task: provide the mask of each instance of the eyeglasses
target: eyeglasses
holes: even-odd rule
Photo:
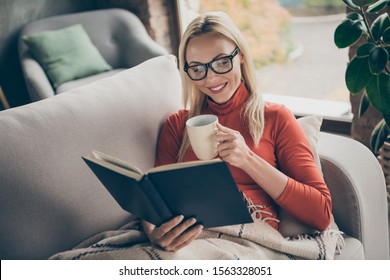
[[[232,53],[231,55],[218,58],[215,59],[205,64],[200,64],[188,66],[187,63],[184,67],[184,71],[187,73],[191,80],[198,81],[204,79],[207,75],[209,67],[214,73],[218,74],[224,74],[230,72],[233,68],[233,63],[232,61],[234,57],[238,54],[239,50],[238,46]]]

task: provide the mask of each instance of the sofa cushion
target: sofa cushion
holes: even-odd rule
[[[320,130],[322,124],[323,118],[322,116],[318,115],[312,115],[308,116],[302,117],[297,120],[303,129],[309,142],[313,155],[316,164],[319,170],[321,171],[321,167],[320,158],[318,152],[317,144]]]
[[[122,68],[118,68],[93,75],[75,80],[65,82],[59,86],[56,90],[56,94],[57,94],[70,90],[74,89],[78,87],[83,86],[98,80],[112,76],[126,69]]]
[[[107,63],[93,43],[84,28],[81,24],[76,24],[62,29],[47,31],[23,37],[23,39],[29,47],[33,55],[42,66],[49,78],[54,88],[56,88],[60,85],[65,82],[103,72],[113,68]]]
[[[339,252],[336,252],[335,256],[335,260],[364,260],[365,258],[364,249],[362,244],[358,239],[345,235],[344,238],[345,244],[344,248]]]

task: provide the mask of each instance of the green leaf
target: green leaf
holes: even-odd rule
[[[365,26],[364,22],[359,20],[360,21],[355,21],[354,25],[355,27],[356,28],[364,32],[365,33],[369,32],[367,30],[366,24]]]
[[[368,57],[370,53],[371,50],[376,47],[376,45],[372,43],[365,43],[358,47],[357,52],[356,50],[356,55],[359,57]]]
[[[390,114],[383,114],[383,116],[387,126],[388,129],[390,125]]]
[[[390,27],[386,29],[383,34],[382,39],[385,44],[390,44]]]
[[[347,14],[346,18],[353,20],[351,21],[363,20],[363,18],[360,13],[356,12],[352,12],[348,14]]]
[[[359,118],[365,113],[368,108],[370,104],[370,102],[366,92],[364,92],[361,97],[360,103],[359,106],[358,116]]]
[[[358,6],[361,7],[370,5],[378,1],[379,0],[352,0],[353,3]]]
[[[372,150],[375,155],[378,155],[380,149],[383,145],[385,141],[389,134],[388,126],[387,125],[384,118],[382,120],[378,122],[378,123],[373,130],[371,135],[370,144]]]
[[[390,27],[390,20],[387,14],[386,13],[377,17],[374,21],[371,26],[371,31],[375,40],[376,41],[377,41],[382,37],[385,30]]]
[[[334,41],[337,47],[342,48],[348,47],[349,46],[356,42],[361,36],[363,32],[358,24],[356,24],[357,22],[350,19],[347,19],[341,23],[336,29],[334,35]]]
[[[390,114],[390,76],[385,73],[381,73],[380,75],[375,75],[369,82],[366,86],[366,90],[371,103],[374,107],[376,109],[380,112],[386,114]]]
[[[388,53],[386,49],[382,47],[376,47],[371,50],[371,51],[369,55],[369,63],[371,72],[377,75],[381,73],[385,68],[389,57]]]
[[[352,0],[343,0],[343,1],[347,6],[353,10],[359,10],[359,7],[352,2]]]
[[[381,0],[376,3],[368,7],[366,11],[369,13],[373,14],[378,13],[384,8],[385,8],[389,1],[387,0]]]
[[[369,82],[373,76],[369,68],[369,64],[368,57],[360,58],[362,57],[354,57],[350,62],[347,67],[345,77],[346,84],[349,91],[353,94],[358,94]]]

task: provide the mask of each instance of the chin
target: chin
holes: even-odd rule
[[[233,97],[234,93],[233,94],[229,93],[221,93],[217,94],[214,94],[210,96],[213,100],[215,102],[219,104],[222,104],[227,102]]]
[[[229,99],[225,98],[212,98],[214,102],[219,103],[217,104],[222,104],[226,103]]]

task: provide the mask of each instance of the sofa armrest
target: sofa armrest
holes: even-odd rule
[[[36,60],[32,59],[30,55],[25,52],[22,54],[23,58],[21,61],[23,73],[31,101],[36,101],[50,97],[54,96],[55,93],[50,82],[43,69]]]
[[[318,150],[321,160],[322,168],[325,180],[331,192],[333,201],[333,212],[336,222],[342,231],[349,235],[358,239],[362,242],[366,259],[389,259],[388,208],[387,210],[386,187],[382,170],[376,158],[370,150],[358,141],[345,137],[321,132],[319,137],[318,146]]]

